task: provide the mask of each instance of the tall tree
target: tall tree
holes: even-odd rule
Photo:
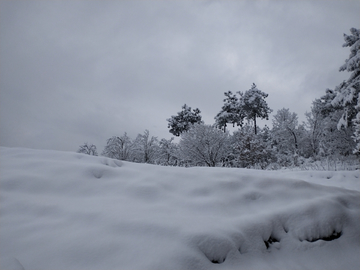
[[[191,107],[190,107],[185,104],[182,107],[182,111],[180,112],[175,116],[171,116],[171,118],[167,119],[168,123],[168,128],[170,128],[169,132],[176,136],[180,136],[180,134],[184,132],[189,130],[191,126],[192,125],[196,123],[202,123],[200,112],[201,114],[201,112],[198,108],[191,110]]]
[[[237,126],[242,126],[244,117],[242,109],[240,106],[238,97],[230,91],[223,93],[227,97],[223,100],[224,104],[220,112],[216,115],[215,119],[215,123],[217,127],[223,129],[225,133],[226,131],[226,127],[228,123],[229,123],[233,124],[233,128],[237,123]]]
[[[157,164],[169,166],[168,165],[172,166],[177,164],[178,162],[178,145],[173,142],[174,137],[173,136],[170,140],[162,139],[160,140],[159,144],[159,148]]]
[[[239,102],[245,117],[248,120],[252,120],[254,123],[254,129],[256,135],[257,133],[256,118],[264,119],[269,120],[269,115],[272,111],[268,106],[265,100],[269,95],[258,89],[256,85],[253,83],[252,87],[244,93],[239,92],[240,96]]]
[[[307,120],[306,124],[309,131],[309,138],[312,149],[312,155],[315,157],[319,155],[321,156],[344,155],[350,155],[355,144],[351,137],[354,130],[354,126],[343,126],[338,130],[339,120],[342,116],[344,112],[343,107],[339,105],[331,105],[336,95],[337,90],[327,89],[325,95],[320,98],[315,100],[312,107],[311,112],[306,114]]]
[[[298,141],[299,141],[297,133],[298,117],[296,113],[291,113],[288,109],[284,108],[277,111],[273,118],[273,134],[275,134],[275,138],[280,146],[289,150],[291,149],[297,151],[299,147],[298,146]]]
[[[350,47],[350,54],[348,59],[346,59],[344,64],[340,67],[339,71],[346,71],[351,72],[350,77],[345,81],[340,84],[337,88],[336,95],[332,102],[332,105],[337,106],[342,106],[344,110],[338,124],[339,130],[342,126],[346,127],[352,124],[352,120],[355,118],[358,111],[355,107],[357,105],[360,89],[360,29],[350,28],[351,35],[344,34],[344,38],[345,42],[342,47]]]
[[[135,161],[142,163],[151,163],[151,164],[155,163],[159,149],[157,137],[151,136],[150,138],[150,134],[148,130],[144,130],[144,134],[138,134],[138,135],[133,144],[134,150],[135,156],[136,154],[136,159]]]
[[[357,106],[354,108],[358,110],[358,112],[355,119],[353,120],[355,129],[353,138],[356,143],[357,143],[353,151],[354,154],[360,155],[360,93],[359,93]]]
[[[313,103],[312,107],[310,112],[306,112],[305,114],[306,118],[306,122],[305,125],[308,130],[308,137],[311,150],[311,156],[316,157],[319,153],[320,149],[320,145],[322,141],[325,134],[325,128],[324,130],[325,125],[324,116],[321,112],[322,103],[320,99],[316,99]]]

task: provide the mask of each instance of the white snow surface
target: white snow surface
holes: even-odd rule
[[[320,172],[316,171],[267,171],[221,168],[188,168],[170,167],[124,162],[103,157],[96,157],[78,153],[8,148],[0,147],[0,269],[77,269],[281,269],[360,269],[360,212],[359,171]]]

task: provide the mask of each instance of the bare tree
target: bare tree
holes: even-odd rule
[[[158,153],[159,148],[159,144],[157,138],[152,136],[151,138],[149,132],[150,131],[146,130],[145,130],[144,134],[138,134],[138,135],[133,144],[135,157],[134,161],[136,161],[142,163],[155,163],[156,157]]]
[[[173,136],[170,140],[162,139],[160,140],[159,145],[159,149],[158,153],[157,164],[164,165],[168,166],[169,165],[173,166],[178,164],[178,145],[173,142]]]
[[[84,143],[84,144],[80,146],[77,152],[80,153],[82,153],[90,155],[98,156],[97,150],[95,145],[87,143]]]
[[[276,136],[277,142],[282,144],[282,147],[289,148],[289,149],[294,148],[296,151],[298,148],[298,138],[297,131],[298,121],[298,117],[296,113],[292,113],[287,109],[283,108],[283,109],[277,111],[276,115],[274,115],[273,122],[273,132]],[[290,141],[293,146],[288,145]]]
[[[190,161],[191,165],[196,165],[214,167],[226,156],[228,140],[229,135],[214,127],[209,125],[199,124],[194,124],[189,130],[188,132],[182,134],[180,142],[180,151],[184,159]]]
[[[130,138],[128,137],[126,131],[123,136],[119,137],[118,136],[114,136],[110,138],[107,140],[107,144],[104,149],[101,155],[111,158],[122,160],[131,160],[132,150],[132,143]]]

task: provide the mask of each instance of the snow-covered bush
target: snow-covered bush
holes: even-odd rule
[[[154,164],[156,161],[158,157],[159,149],[159,143],[157,137],[151,136],[150,138],[150,134],[148,130],[144,130],[144,134],[138,134],[137,138],[134,140],[133,145],[134,158],[133,161],[141,163],[149,163]]]
[[[270,144],[271,142],[269,139],[268,129],[265,128],[255,135],[254,132],[254,128],[249,125],[246,125],[239,130],[234,132],[230,139],[230,147],[229,152],[225,160],[225,166],[233,167],[250,168],[258,168],[265,169],[270,163],[274,161],[274,153],[272,148]]]
[[[312,158],[306,159],[300,164],[298,168],[302,170],[306,170],[329,171],[337,171],[358,170],[360,169],[360,165],[359,161],[356,157],[351,155],[347,156],[337,154],[332,156],[327,156],[317,160],[313,160]]]
[[[84,143],[84,144],[80,146],[77,152],[79,153],[83,153],[85,154],[97,156],[98,155],[96,146],[94,144]]]
[[[174,166],[179,165],[179,152],[178,145],[172,141],[174,140],[173,136],[170,140],[162,139],[161,139],[159,143],[158,156],[156,161],[156,165],[157,164],[165,166]]]
[[[108,139],[105,147],[101,155],[111,158],[122,160],[132,160],[132,153],[133,155],[132,143],[131,139],[128,137],[126,131],[123,136],[119,137],[118,136],[114,136]]]
[[[189,130],[181,135],[181,139],[179,144],[181,156],[185,163],[189,162],[191,165],[198,166],[204,166],[215,167],[220,161],[224,159],[227,153],[228,145],[228,141],[229,135],[218,129],[214,127],[209,125],[199,124],[194,124]]]

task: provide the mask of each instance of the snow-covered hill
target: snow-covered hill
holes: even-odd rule
[[[76,153],[6,148],[0,148],[0,269],[154,269],[360,269],[360,212],[359,171],[345,172],[315,172],[263,171],[222,168],[180,168],[128,163],[101,157],[94,157]]]

